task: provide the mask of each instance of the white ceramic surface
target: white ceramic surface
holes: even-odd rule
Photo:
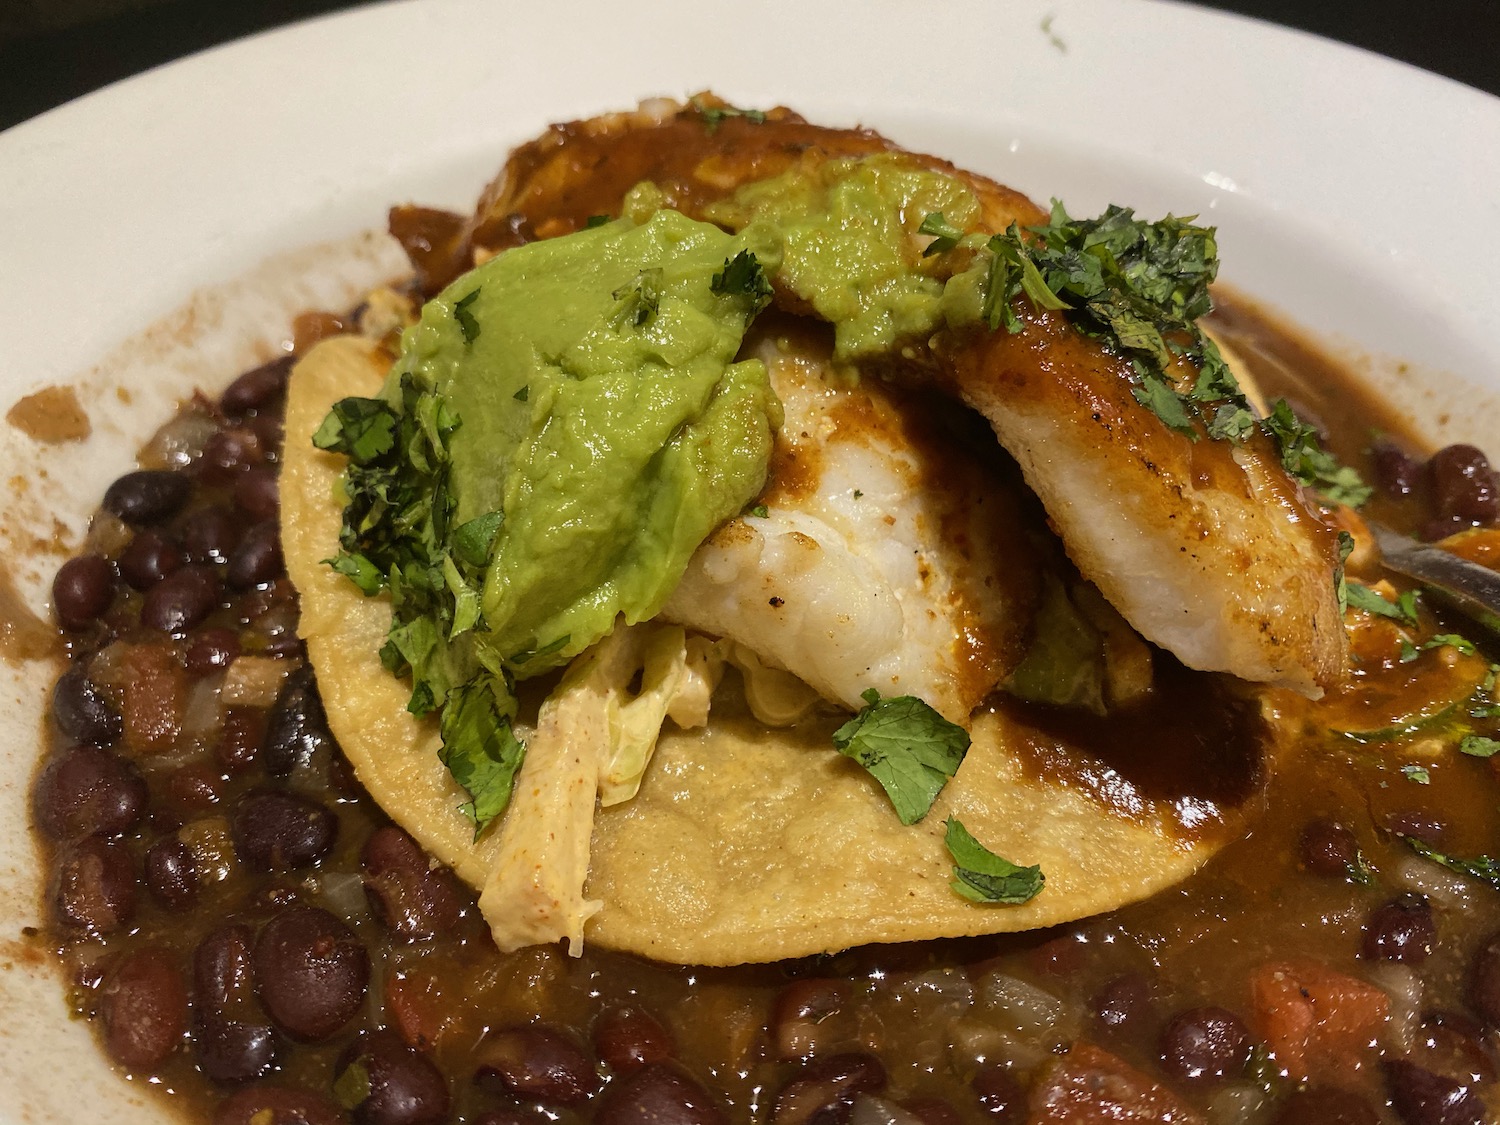
[[[0,408],[46,383],[77,385],[97,432],[87,447],[42,445],[0,426],[0,534],[9,574],[37,606],[59,557],[36,548],[60,519],[66,540],[175,399],[197,385],[211,389],[279,345],[291,312],[340,305],[400,265],[390,246],[359,234],[382,225],[386,206],[405,199],[467,209],[510,145],[554,121],[710,87],[742,105],[789,104],[825,124],[863,123],[1087,214],[1114,200],[1148,213],[1197,213],[1220,226],[1225,280],[1278,306],[1362,363],[1439,440],[1474,439],[1500,453],[1500,302],[1487,271],[1500,246],[1500,100],[1376,57],[1266,25],[1150,0],[780,0],[758,5],[683,0],[631,5],[588,0],[516,5],[480,0],[420,0],[359,10],[237,43],[135,78],[0,134]],[[49,667],[1,665],[0,682],[0,1125],[77,1121],[155,1122],[160,1104],[109,1074],[83,1025],[68,1021],[57,982],[18,938],[39,917],[34,857],[26,829],[26,796]]]

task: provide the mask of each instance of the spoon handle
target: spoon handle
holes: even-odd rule
[[[1439,600],[1478,623],[1494,635],[1500,638],[1500,573],[1433,546],[1411,539],[1373,521],[1369,521],[1385,563],[1389,568],[1419,581]]]

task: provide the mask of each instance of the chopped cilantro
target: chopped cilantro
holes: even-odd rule
[[[873,687],[862,694],[867,706],[832,734],[835,748],[867,769],[886,791],[902,823],[910,825],[924,817],[948,780],[955,774],[969,747],[970,737],[964,729],[946,720],[924,701],[910,695],[885,699]]]
[[[1021,867],[989,851],[972,836],[957,818],[950,816],[946,822],[945,844],[955,862],[951,888],[972,901],[980,903],[1020,904],[1027,902],[1042,890],[1045,878],[1039,866]]]
[[[1440,852],[1413,836],[1402,836],[1408,845],[1420,856],[1458,873],[1478,879],[1500,890],[1500,861],[1485,855],[1469,858],[1452,857]]]
[[[864,494],[862,490],[858,489],[854,489],[852,494],[854,499],[858,500],[862,498]]]
[[[488,563],[493,543],[504,520],[504,511],[497,510],[488,514],[474,518],[458,526],[452,535],[452,553],[462,562],[474,568],[484,568]]]
[[[1345,530],[1339,529],[1337,536],[1337,553],[1338,557],[1333,576],[1338,607],[1341,615],[1346,612],[1348,605],[1348,585],[1346,580],[1345,565],[1355,546],[1353,536]]]
[[[926,215],[919,228],[919,233],[935,236],[933,240],[923,252],[924,257],[946,252],[954,248],[964,236],[965,232],[948,222],[942,212],[933,212]]]
[[[622,303],[615,315],[615,323],[621,326],[644,327],[652,321],[658,313],[660,304],[662,269],[658,267],[651,267],[640,271],[632,281],[618,288],[612,294],[612,298]]]
[[[1354,469],[1339,463],[1333,454],[1321,448],[1315,428],[1299,420],[1285,399],[1276,402],[1272,411],[1261,423],[1263,429],[1278,442],[1283,466],[1293,477],[1316,490],[1333,503],[1357,508],[1363,505],[1373,492]]]
[[[750,109],[742,109],[725,106],[721,107],[704,105],[700,99],[694,97],[690,104],[703,120],[708,133],[713,134],[724,120],[731,118],[741,118],[753,124],[764,124],[767,119],[765,111]]]
[[[1417,659],[1422,652],[1445,647],[1452,647],[1463,655],[1474,655],[1477,651],[1472,642],[1457,634],[1436,634],[1419,645],[1403,639],[1401,643],[1400,663],[1409,663]]]
[[[593,229],[605,225],[611,221],[611,217],[607,214],[596,214],[588,216],[585,222],[585,229]]]
[[[1350,881],[1362,886],[1373,886],[1375,882],[1375,876],[1368,863],[1362,851],[1356,848],[1354,859],[1346,864],[1346,872]]]
[[[769,302],[773,294],[773,287],[756,255],[748,250],[741,250],[731,259],[726,259],[723,269],[715,273],[711,280],[711,291],[722,295],[748,297],[758,309]]]
[[[517,391],[512,396],[514,400],[522,402],[527,402],[529,398],[529,384],[523,386]]]
[[[343,453],[358,461],[369,461],[388,453],[393,447],[397,422],[396,415],[384,400],[351,397],[337,401],[314,435],[313,444],[318,448],[337,453]]]
[[[470,345],[480,336],[481,326],[469,308],[478,297],[481,289],[477,288],[453,304],[453,314],[463,335],[466,345]]]
[[[1362,612],[1399,621],[1409,625],[1417,624],[1416,595],[1415,591],[1404,591],[1394,603],[1375,590],[1356,582],[1346,582],[1347,605]]]
[[[336,572],[347,577],[367,596],[375,596],[385,586],[385,576],[362,554],[342,554],[334,558],[321,560],[324,564],[329,565]]]
[[[1430,775],[1428,769],[1418,764],[1408,764],[1401,767],[1401,771],[1408,781],[1421,785],[1430,785]]]
[[[1471,734],[1463,737],[1459,744],[1459,750],[1464,754],[1479,758],[1489,758],[1500,752],[1500,740],[1485,736]]]
[[[440,727],[443,745],[439,756],[456,781],[471,798],[460,809],[475,824],[475,837],[508,806],[516,774],[524,757],[525,746],[513,733],[509,718],[502,713],[491,688],[481,681],[454,688],[443,712]]]
[[[753,517],[760,518],[767,518],[769,513],[768,508],[765,504],[759,504],[749,509],[748,514]]]

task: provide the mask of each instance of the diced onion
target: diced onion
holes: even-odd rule
[[[1207,1116],[1211,1125],[1260,1125],[1265,1119],[1270,1100],[1265,1090],[1255,1085],[1238,1084],[1218,1090],[1209,1101]]]
[[[1456,911],[1466,910],[1472,901],[1472,883],[1464,877],[1420,856],[1410,855],[1401,860],[1396,871],[1396,882],[1404,888],[1424,895],[1441,907]]]
[[[1391,1045],[1404,1054],[1413,1049],[1420,1026],[1424,986],[1415,971],[1408,966],[1392,962],[1381,962],[1372,966],[1368,974],[1372,982],[1383,989],[1389,996],[1391,1004],[1388,1032]]]
[[[893,1102],[861,1093],[854,1101],[848,1121],[848,1125],[923,1125],[922,1119]]]

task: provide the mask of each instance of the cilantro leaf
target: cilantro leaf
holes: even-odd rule
[[[474,518],[458,526],[453,533],[451,544],[452,553],[460,561],[476,568],[482,568],[487,566],[493,544],[504,521],[504,511],[497,510],[485,515]]]
[[[774,291],[772,285],[756,255],[748,250],[741,250],[731,259],[726,259],[723,269],[713,275],[710,286],[712,292],[723,295],[747,297],[757,309],[770,302]]]
[[[1408,764],[1401,767],[1401,772],[1406,779],[1416,784],[1425,785],[1430,785],[1430,773],[1426,767],[1415,764]]]
[[[764,504],[758,504],[749,509],[748,515],[759,518],[767,518],[769,514],[769,508]]]
[[[1337,562],[1334,569],[1333,577],[1338,608],[1341,615],[1346,612],[1348,604],[1348,584],[1346,578],[1346,562],[1354,550],[1355,542],[1352,535],[1348,531],[1340,529],[1337,535]],[[1407,643],[1403,638],[1403,645]]]
[[[1338,462],[1332,453],[1322,448],[1315,428],[1299,419],[1284,398],[1275,403],[1271,413],[1261,423],[1263,430],[1277,442],[1283,466],[1291,476],[1319,492],[1332,503],[1357,508],[1363,505],[1373,493],[1355,470]]]
[[[651,267],[640,271],[632,281],[613,291],[612,298],[622,303],[615,315],[615,323],[622,326],[644,327],[654,320],[659,310],[663,271],[661,267]]]
[[[536,658],[547,656],[562,650],[571,642],[571,634],[565,634],[543,646],[530,648],[514,654],[509,657],[509,663],[519,665],[524,664]]]
[[[470,345],[479,337],[482,327],[469,308],[477,298],[481,290],[477,288],[457,301],[453,307],[453,316],[458,323],[466,344]]]
[[[1487,883],[1500,890],[1500,861],[1485,855],[1469,858],[1452,857],[1440,852],[1413,836],[1402,836],[1406,843],[1420,856],[1460,874],[1472,877]]]
[[[1347,605],[1367,613],[1399,621],[1409,625],[1417,624],[1416,605],[1416,595],[1414,591],[1407,591],[1400,594],[1394,603],[1375,590],[1356,582],[1346,582]]]
[[[1419,645],[1415,645],[1405,639],[1401,643],[1400,663],[1409,663],[1417,659],[1422,652],[1445,647],[1452,647],[1463,655],[1475,655],[1477,650],[1473,643],[1460,635],[1454,634],[1436,634]]]
[[[587,217],[584,225],[584,229],[593,229],[607,224],[612,221],[611,216],[607,214],[595,214]]]
[[[385,586],[385,575],[363,555],[356,553],[345,553],[331,559],[321,560],[324,564],[329,565],[334,571],[347,577],[367,596],[374,596]]]
[[[517,401],[522,402],[527,402],[529,398],[529,384],[523,386],[513,394],[512,398]]]
[[[345,454],[358,461],[372,460],[390,451],[394,445],[397,420],[389,405],[380,399],[350,397],[337,401],[312,438],[315,447],[332,452]]]
[[[486,826],[508,806],[516,775],[524,758],[525,746],[513,733],[509,718],[501,713],[492,689],[487,683],[475,682],[454,689],[444,709],[440,725],[443,745],[439,755],[456,782],[468,793],[470,799],[460,810],[474,822],[476,839]]]
[[[942,212],[932,212],[927,214],[918,229],[919,233],[935,236],[933,240],[922,253],[924,257],[946,252],[954,248],[964,236],[965,232],[948,222]]]
[[[726,106],[707,106],[698,98],[692,98],[690,104],[703,120],[708,133],[713,135],[724,120],[732,118],[741,118],[753,124],[764,124],[767,119],[765,111],[750,109],[742,109]]]
[[[873,687],[862,694],[867,706],[832,734],[835,748],[867,769],[886,791],[902,823],[910,825],[924,817],[948,780],[956,773],[970,744],[968,732],[949,722],[922,700],[908,695],[883,700]]]
[[[1020,904],[1028,901],[1043,889],[1045,878],[1039,865],[1021,867],[989,851],[970,834],[957,818],[950,816],[946,822],[945,844],[955,862],[951,889],[974,902],[985,903]]]
[[[1463,736],[1458,747],[1461,753],[1478,758],[1489,758],[1500,752],[1500,739],[1471,734]]]

